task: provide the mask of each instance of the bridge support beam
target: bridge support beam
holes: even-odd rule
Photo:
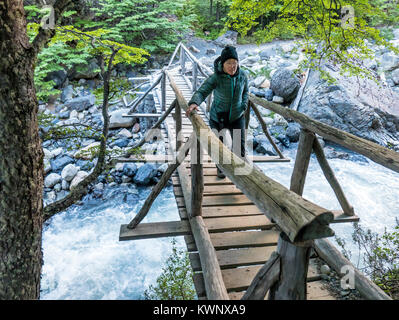
[[[293,244],[284,233],[281,233],[278,241],[277,252],[280,257],[280,271],[279,280],[270,288],[269,295],[269,300],[306,300],[306,290],[307,286],[306,284],[310,254],[312,247],[313,241],[309,241]]]

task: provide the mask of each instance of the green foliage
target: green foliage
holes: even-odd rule
[[[192,280],[192,271],[188,257],[188,253],[182,250],[178,250],[176,247],[176,240],[172,239],[172,253],[168,258],[162,270],[162,274],[157,278],[155,286],[150,285],[148,290],[144,292],[145,299],[156,300],[192,300],[196,299],[196,296]]]
[[[322,76],[328,80],[334,81],[326,72],[319,68],[323,60],[341,64],[340,73],[352,76],[365,76],[373,78],[369,70],[364,67],[362,63],[363,59],[372,58],[373,53],[365,39],[372,40],[375,44],[384,46],[399,54],[399,50],[381,36],[380,31],[369,25],[370,19],[384,17],[384,11],[367,0],[342,1],[336,0],[315,0],[310,3],[303,0],[274,0],[266,2],[258,0],[233,0],[229,15],[227,26],[235,29],[243,36],[253,31],[258,43],[272,40],[285,35],[291,35],[298,38],[305,50],[306,60],[300,65],[301,69],[312,68],[322,72]],[[356,13],[354,19],[341,19],[341,9],[347,5],[351,5]],[[259,21],[263,16],[269,19],[263,18],[263,22]]]
[[[223,31],[226,21],[229,8],[233,0],[210,0],[206,1],[196,0],[187,0],[184,6],[178,16],[186,16],[190,17],[192,28],[196,33],[196,36],[207,39],[216,39]],[[206,30],[207,34],[203,34]]]
[[[399,299],[399,220],[397,219],[394,231],[389,232],[385,229],[384,233],[381,235],[374,233],[369,229],[365,230],[356,223],[354,226],[354,231],[352,235],[352,239],[362,253],[364,265],[364,272],[369,275],[374,282],[389,295],[395,299]],[[345,248],[345,241],[337,236],[336,238],[338,245],[342,247],[344,256],[350,259],[353,254]]]
[[[91,58],[100,56],[104,58],[104,64],[108,64],[108,60],[112,53],[112,47],[118,50],[113,61],[113,65],[120,63],[135,65],[144,63],[149,54],[146,50],[129,46],[106,38],[113,31],[97,27],[95,30],[87,30],[88,27],[93,27],[94,23],[85,26],[86,30],[81,30],[72,25],[60,26],[56,26],[56,33],[47,46],[41,50],[38,56],[38,60],[35,69],[35,84],[38,99],[45,101],[52,95],[56,95],[61,92],[54,88],[54,81],[46,81],[46,76],[52,72],[62,70],[67,70],[75,67],[78,69],[86,65]],[[31,42],[37,34],[40,26],[39,23],[44,14],[43,10],[35,6],[26,6],[25,8],[29,22],[27,26],[27,32]],[[73,11],[67,11],[63,15],[64,19],[69,19],[77,12]]]
[[[98,24],[110,31],[107,38],[116,41],[126,43],[133,46],[138,46],[151,52],[169,52],[173,51],[178,41],[178,34],[186,30],[188,26],[187,18],[182,16],[180,21],[174,16],[183,5],[184,0],[165,0],[161,1],[155,0],[126,0],[122,1],[114,0],[99,0],[100,8],[92,8],[99,20]]]

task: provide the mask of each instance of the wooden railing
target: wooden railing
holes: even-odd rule
[[[380,164],[399,173],[399,154],[393,151],[310,118],[303,114],[267,101],[250,94],[248,107],[246,113],[246,123],[248,124],[251,107],[260,122],[265,134],[282,159],[282,154],[274,143],[260,114],[257,106],[264,107],[286,118],[297,122],[302,126],[298,149],[289,189],[269,178],[253,164],[243,160],[229,150],[210,129],[195,111],[189,117],[194,131],[184,144],[180,139],[182,124],[182,112],[188,109],[186,100],[168,70],[180,50],[179,63],[183,76],[194,92],[198,85],[198,72],[207,77],[212,71],[195,58],[181,42],[176,48],[167,67],[163,69],[151,88],[161,83],[161,97],[162,112],[166,107],[166,82],[168,81],[175,94],[176,98],[167,111],[174,110],[176,140],[172,141],[172,136],[168,135],[169,142],[174,158],[151,193],[137,216],[129,223],[128,228],[134,228],[144,218],[156,197],[165,186],[174,171],[178,171],[191,228],[199,252],[208,299],[228,299],[217,257],[202,217],[203,179],[203,169],[201,161],[201,150],[218,150],[217,154],[210,152],[211,159],[219,165],[228,177],[270,220],[274,221],[281,231],[276,252],[259,272],[245,294],[243,299],[263,299],[268,289],[270,299],[306,299],[306,277],[310,250],[313,246],[328,263],[338,268],[343,265],[337,262],[337,254],[332,245],[325,238],[335,234],[329,226],[338,213],[323,208],[303,198],[302,195],[311,153],[314,152],[325,176],[335,193],[342,208],[342,214],[349,216],[354,215],[354,211],[337,180],[315,135],[316,134],[359,153]],[[367,279],[357,275],[357,279],[362,282],[360,288],[365,296],[380,299],[390,298]],[[184,166],[180,166],[191,149],[191,179]],[[192,80],[188,80],[186,64],[187,59],[192,61]],[[236,170],[242,168],[250,169],[247,174],[237,175]],[[219,162],[219,158],[232,159],[230,163]],[[212,102],[208,98],[206,111]],[[334,252],[334,257],[329,257],[328,252]],[[167,130],[172,133],[172,127]],[[348,260],[341,260],[348,264]]]

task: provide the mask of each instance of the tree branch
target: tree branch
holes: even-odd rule
[[[94,182],[103,171],[105,167],[106,144],[108,135],[109,123],[108,109],[109,87],[109,82],[111,74],[113,61],[118,49],[113,48],[111,56],[108,63],[108,67],[104,77],[104,85],[103,102],[102,111],[104,123],[99,152],[96,165],[93,171],[75,187],[70,192],[65,198],[54,202],[46,206],[43,210],[44,217],[42,218],[46,221],[55,214],[67,208],[83,197],[88,191],[88,187],[90,183]]]

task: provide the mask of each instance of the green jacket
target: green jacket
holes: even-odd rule
[[[210,116],[212,120],[219,121],[217,114],[223,112],[229,112],[229,121],[232,122],[241,117],[245,112],[248,102],[248,80],[246,74],[238,67],[236,73],[232,76],[231,76],[224,72],[219,57],[214,61],[214,74],[207,78],[200,87],[193,95],[188,104],[189,105],[193,103],[200,105],[213,90],[214,92],[214,96],[210,111]]]

